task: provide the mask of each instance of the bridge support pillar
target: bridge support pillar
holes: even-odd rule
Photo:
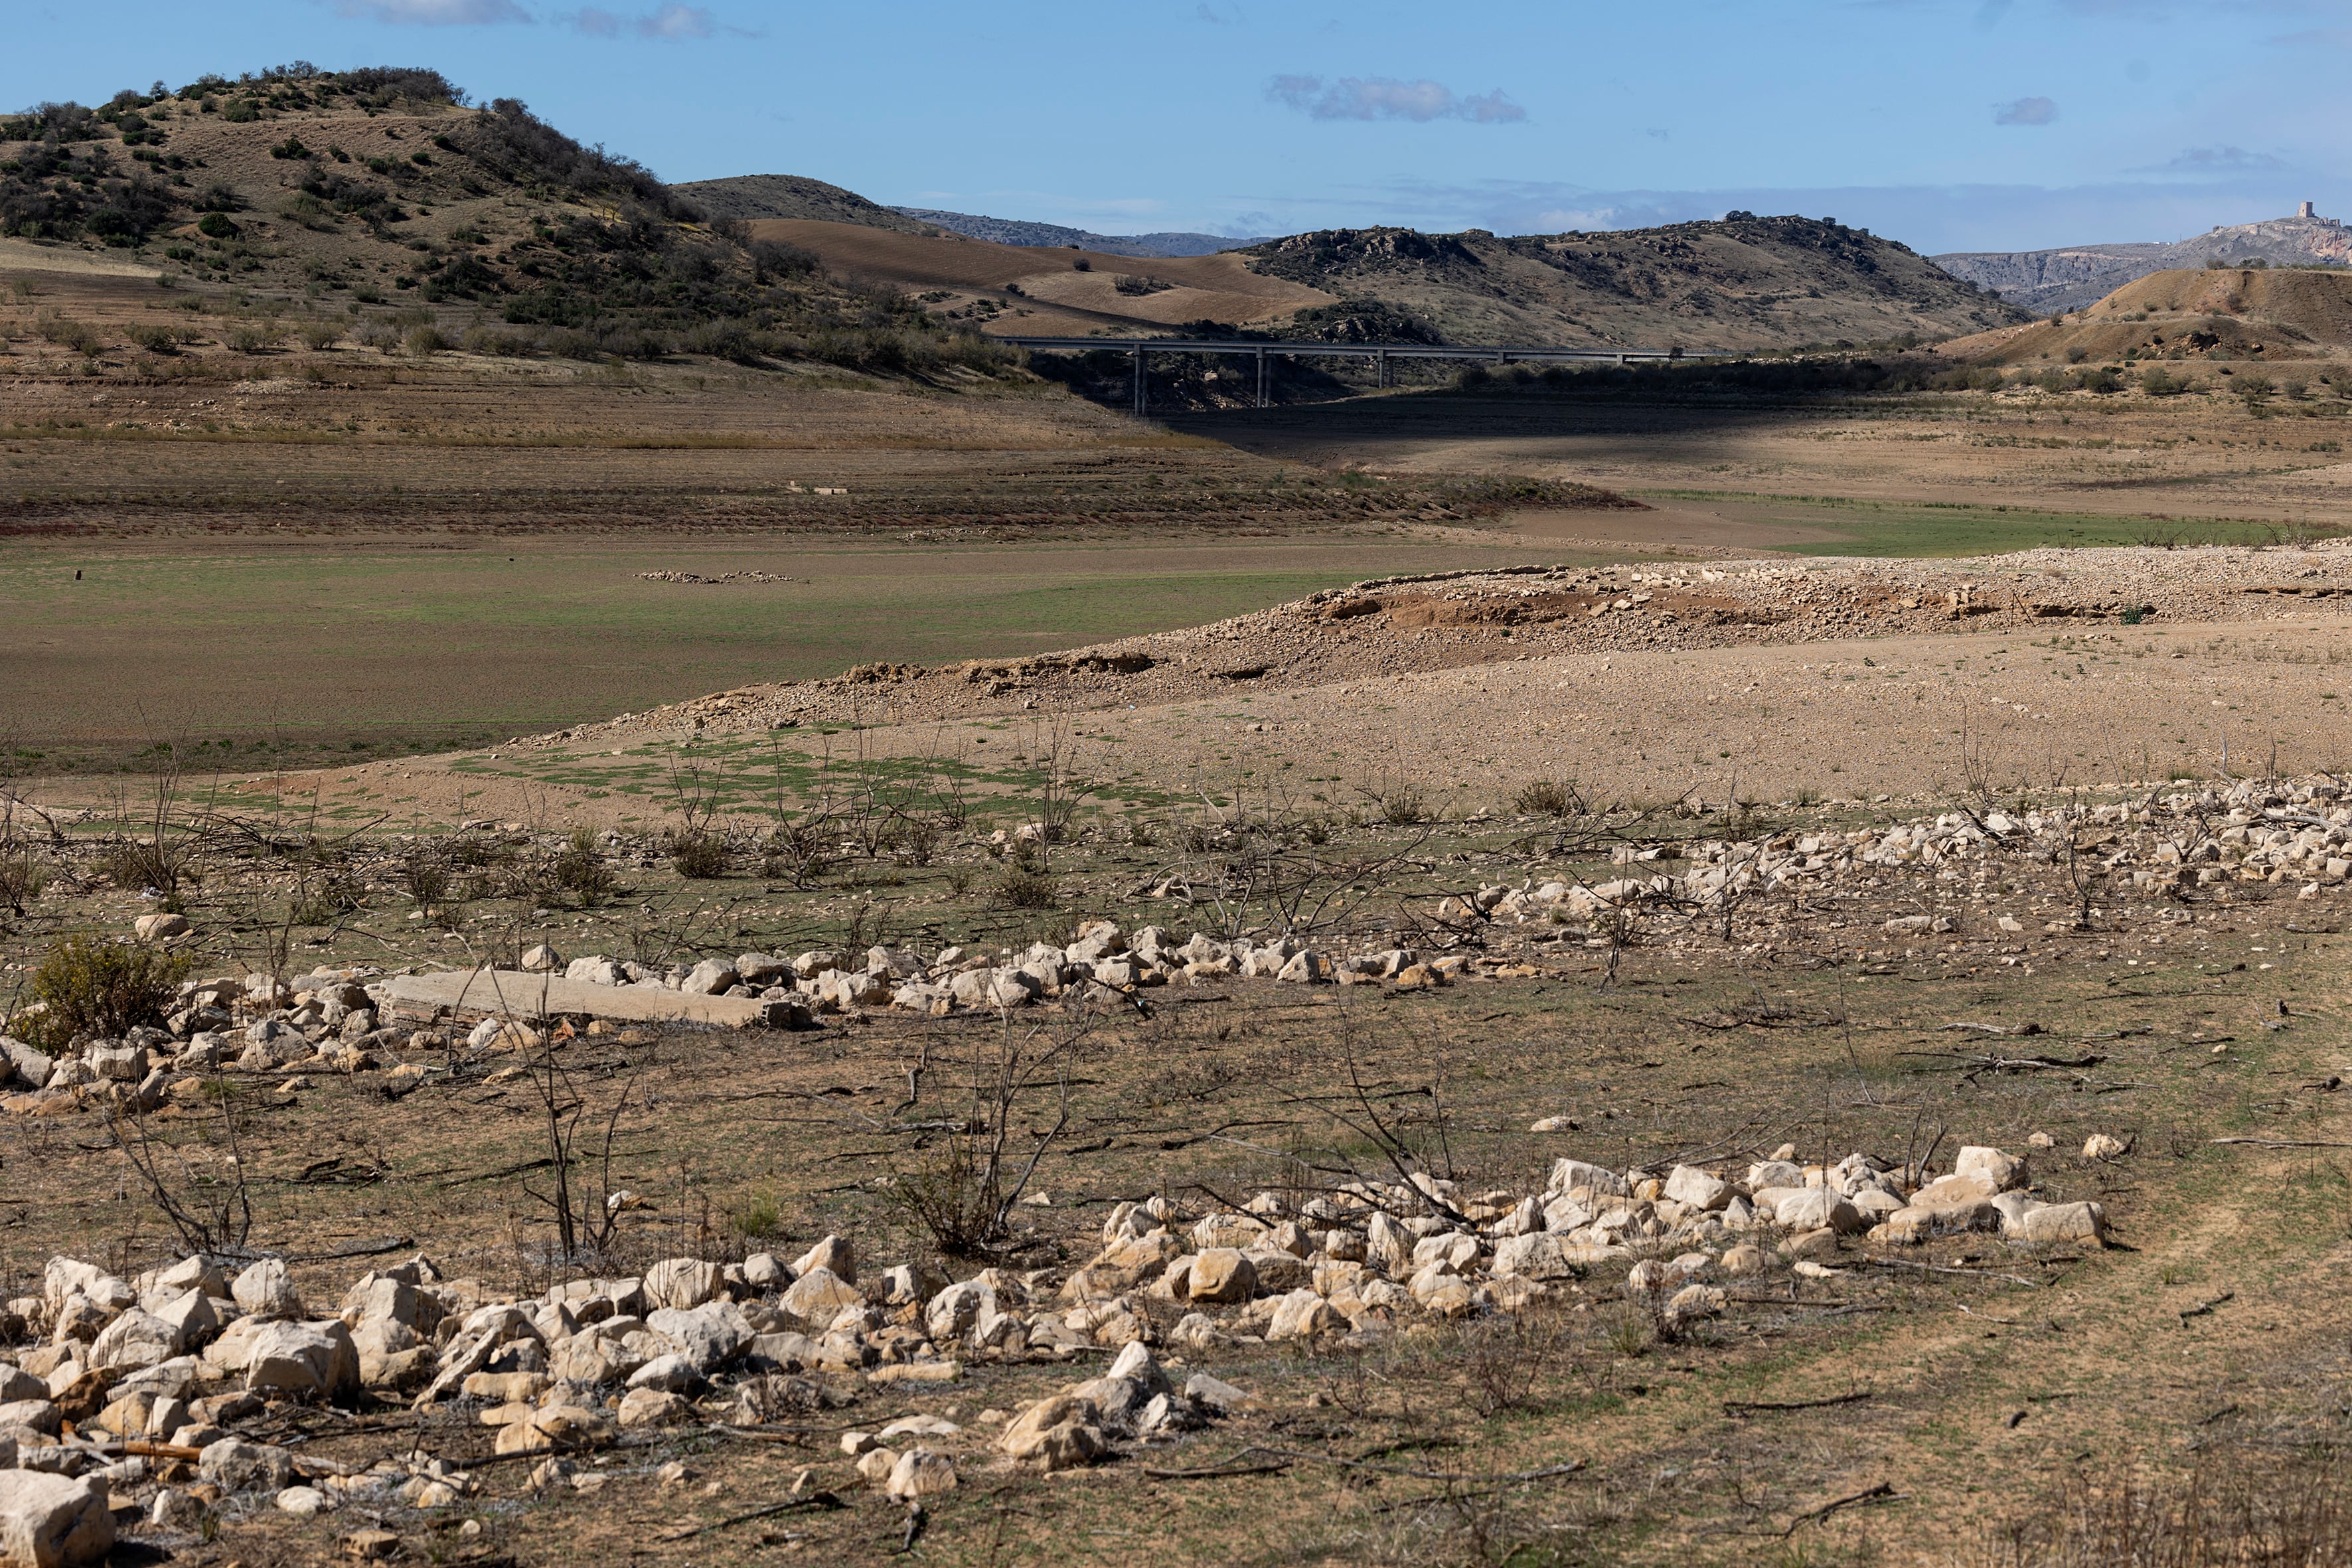
[[[1256,406],[1261,409],[1268,407],[1270,404],[1270,366],[1269,356],[1266,351],[1261,349],[1256,352],[1257,384],[1256,388]]]
[[[1388,384],[1387,376],[1388,357],[1384,350],[1376,353],[1376,389],[1384,389]]]
[[[1133,414],[1139,418],[1145,415],[1147,407],[1146,360],[1142,347],[1139,344],[1131,351],[1133,372]]]

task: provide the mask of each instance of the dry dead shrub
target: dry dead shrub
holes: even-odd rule
[[[894,1173],[887,1201],[948,1258],[998,1256],[1013,1239],[1011,1216],[1046,1152],[1067,1129],[1071,1119],[1070,1077],[1095,1029],[1092,1013],[1081,1009],[1059,1019],[1016,1030],[1008,1014],[995,1039],[960,1062],[943,1057],[937,1065],[948,1074],[967,1077],[957,1114],[929,1124],[917,1148],[922,1156]],[[933,1064],[929,1047],[910,1076],[910,1100],[902,1113],[922,1103],[922,1079]]]
[[[47,869],[37,863],[29,849],[11,849],[0,845],[0,908],[15,917],[22,917],[32,901],[39,897],[47,882]]]
[[[1971,1562],[1978,1568],[2316,1568],[2352,1562],[2352,1476],[2340,1455],[2324,1451],[2260,1454],[2242,1452],[2209,1456],[2189,1474],[2145,1476],[2075,1472],[2046,1502],[1990,1530]]]
[[[1473,1403],[1483,1418],[1523,1408],[1538,1401],[1538,1390],[1560,1364],[1570,1340],[1558,1317],[1546,1313],[1501,1314],[1467,1322],[1458,1331],[1457,1352]]]

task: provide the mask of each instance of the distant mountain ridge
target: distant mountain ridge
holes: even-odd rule
[[[934,226],[873,202],[856,193],[811,178],[782,174],[755,174],[697,181],[672,186],[715,217],[748,221],[792,219],[849,223],[897,232],[926,235],[939,232]]]
[[[2030,321],[2026,312],[1937,268],[1897,242],[1827,220],[1735,212],[1719,221],[1683,223],[1645,229],[1505,237],[1476,229],[1444,236],[1396,227],[1328,230],[1286,237],[1239,253],[1254,271],[1306,284],[1343,301],[1331,321],[1300,324],[1342,338],[1546,344],[1570,347],[1743,351],[1817,345],[1834,348],[1913,338],[1939,339]]]
[[[1269,236],[1240,238],[1190,232],[1163,232],[1126,236],[1108,236],[1063,226],[899,205],[889,209],[900,216],[964,236],[998,244],[1026,247],[1073,247],[1117,256],[1173,258],[1210,255],[1262,243]]]
[[[2146,242],[2078,246],[2027,252],[1949,253],[1927,258],[1948,273],[1996,293],[2009,302],[2042,314],[2079,310],[2134,280],[2158,271],[2201,267],[2210,260],[2236,261],[2260,259],[2270,264],[2352,264],[2352,233],[2339,220],[2305,212],[2292,216],[2217,227],[2178,243]]]

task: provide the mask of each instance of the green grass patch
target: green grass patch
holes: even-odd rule
[[[1835,534],[1835,538],[1776,543],[1773,549],[1802,555],[1851,555],[1915,558],[1951,558],[2035,549],[2268,543],[2290,538],[2292,531],[2279,524],[2221,518],[2170,518],[2071,512],[2022,507],[1937,502],[1885,502],[1830,497],[1780,497],[1742,492],[1673,489],[1639,491],[1643,500],[1732,502],[1749,511],[1749,521],[1811,528]]]

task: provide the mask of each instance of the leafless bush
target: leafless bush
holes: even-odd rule
[[[2341,1455],[2324,1450],[2280,1455],[2241,1453],[2210,1457],[2189,1474],[2136,1476],[2109,1469],[2073,1473],[2048,1501],[1989,1529],[1969,1562],[1973,1568],[2307,1568],[2352,1562],[2352,1489]]]
[[[544,1191],[526,1184],[524,1191],[547,1209],[556,1228],[557,1257],[563,1262],[610,1255],[619,1218],[614,1175],[614,1140],[642,1070],[642,1059],[617,1080],[593,1085],[581,1081],[558,1058],[555,1032],[547,1031],[528,1065],[532,1086],[540,1100],[547,1163]]]
[[[411,846],[403,855],[396,874],[401,888],[414,900],[426,921],[431,922],[445,913],[451,894],[453,880],[448,858],[436,846],[421,842]]]
[[[1294,938],[1345,926],[1370,900],[1389,893],[1436,830],[1425,821],[1402,838],[1382,838],[1353,853],[1334,843],[1329,823],[1302,811],[1276,778],[1237,785],[1226,805],[1205,787],[1200,792],[1203,818],[1179,830],[1179,846],[1206,862],[1184,868],[1185,879],[1197,892],[1205,892],[1218,929],[1228,938],[1257,926]]]
[[[1071,1072],[1096,1026],[1092,1014],[1082,1009],[1062,1018],[1016,1030],[1009,1014],[990,1047],[976,1048],[965,1067],[970,1079],[946,1121],[937,1123],[922,1161],[895,1173],[888,1198],[892,1206],[920,1228],[942,1254],[959,1258],[1002,1253],[1012,1235],[1010,1216],[1045,1154],[1069,1126]],[[909,1073],[913,1089],[904,1111],[920,1104],[923,1065]],[[1031,1106],[1042,1103],[1053,1116],[1050,1124],[1040,1128]],[[1015,1126],[1027,1147],[1015,1147]]]
[[[100,858],[100,868],[125,890],[154,889],[167,910],[178,910],[184,890],[203,881],[198,858],[202,841],[200,833],[181,810],[177,751],[167,744],[162,747],[166,765],[152,779],[147,801],[134,811],[124,792],[118,792],[113,815],[131,834],[109,848]]]
[[[239,1256],[245,1249],[254,1219],[239,1140],[233,1089],[226,1080],[214,1079],[206,1087],[215,1092],[216,1119],[206,1137],[217,1142],[203,1173],[191,1168],[182,1145],[160,1145],[150,1138],[145,1116],[107,1110],[107,1129],[156,1206],[193,1254]]]
[[[1048,723],[1032,727],[1030,756],[1039,776],[1038,821],[1048,843],[1064,843],[1071,835],[1079,807],[1093,790],[1091,785],[1076,777],[1077,752],[1066,716],[1058,715]]]
[[[1481,1416],[1489,1417],[1524,1407],[1535,1400],[1538,1386],[1554,1371],[1570,1337],[1558,1319],[1548,1314],[1522,1313],[1471,1321],[1458,1331],[1459,1362],[1469,1382],[1472,1400]]]
[[[0,846],[0,906],[15,918],[24,916],[29,904],[40,895],[47,882],[47,873],[26,847]]]

